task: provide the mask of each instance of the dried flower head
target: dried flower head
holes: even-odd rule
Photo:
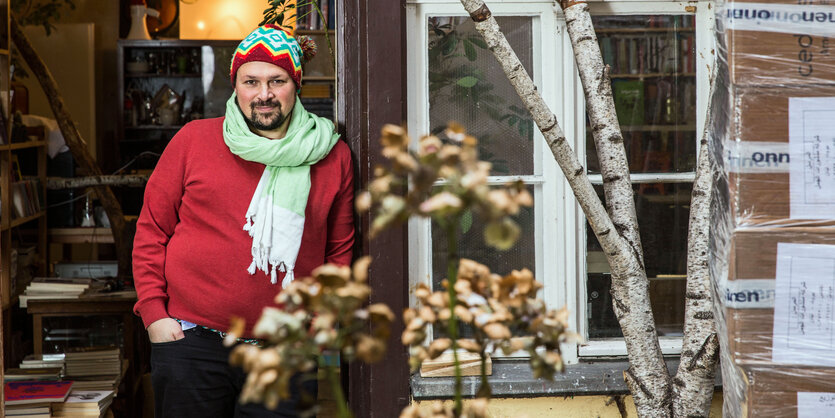
[[[456,294],[456,305],[450,310],[448,290],[451,282],[446,280],[442,283],[446,289],[434,292],[425,284],[418,285],[416,289],[419,305],[404,311],[405,331],[402,336],[402,342],[410,347],[410,365],[416,370],[425,359],[439,357],[445,350],[458,348],[487,357],[495,348],[507,353],[525,350],[531,358],[531,364],[539,376],[550,377],[563,369],[559,345],[574,335],[568,332],[568,311],[564,309],[557,311],[548,309],[537,295],[542,286],[528,269],[514,270],[504,276],[493,274],[487,266],[468,259],[461,259],[456,279],[451,290]],[[426,337],[433,326],[437,330],[446,329],[453,318],[458,321],[472,325],[473,338],[453,340],[438,335],[428,346],[424,346]]]
[[[521,206],[532,206],[533,201],[524,183],[517,182],[502,186],[490,185],[488,181],[492,164],[478,159],[477,139],[467,134],[463,126],[451,121],[442,136],[446,138],[446,142],[437,136],[424,136],[418,142],[416,151],[409,149],[409,137],[401,126],[385,125],[381,132],[383,154],[390,162],[389,167],[377,166],[374,171],[375,177],[369,184],[367,193],[362,193],[357,197],[356,208],[361,211],[370,209],[375,215],[369,232],[372,237],[384,229],[405,221],[412,215],[427,217],[442,221],[461,216],[465,213],[475,213],[486,223],[485,242],[499,249],[506,249],[513,245],[519,237],[519,227],[507,217],[518,214]]]
[[[297,278],[275,298],[279,307],[266,307],[253,329],[253,335],[265,341],[265,346],[257,347],[247,344],[239,344],[231,351],[230,362],[234,365],[241,365],[248,375],[241,397],[243,401],[259,402],[273,407],[289,396],[289,381],[294,374],[312,371],[324,352],[339,352],[346,361],[357,359],[368,362],[379,361],[384,355],[394,315],[384,304],[373,304],[364,308],[372,290],[366,283],[370,259],[364,256],[352,267],[326,264],[314,270],[311,277]],[[242,319],[235,319],[229,330],[233,340],[243,334],[245,327]]]

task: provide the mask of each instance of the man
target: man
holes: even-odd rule
[[[142,317],[152,343],[151,364],[157,417],[295,416],[299,390],[275,412],[256,404],[238,404],[237,399],[246,375],[227,364],[230,348],[222,347],[220,331],[228,329],[233,315],[246,319],[245,337],[252,338],[252,328],[265,306],[272,305],[275,295],[296,276],[303,277],[323,263],[349,264],[354,236],[352,199],[353,178],[350,150],[338,137],[331,122],[306,112],[297,97],[300,86],[303,51],[296,39],[275,25],[258,27],[237,48],[229,71],[235,92],[227,103],[225,117],[191,122],[181,129],[169,143],[147,185],[134,243],[134,278],[139,298],[134,311]],[[315,381],[300,382],[315,393]]]

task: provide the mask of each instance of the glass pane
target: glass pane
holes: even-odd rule
[[[623,135],[630,169],[633,173],[652,172],[687,172],[695,170],[696,140],[696,100],[694,15],[661,16],[636,15],[632,16],[594,16],[593,20],[604,61],[609,67],[616,110]],[[600,169],[591,132],[587,125],[587,164],[589,172],[598,173]]]
[[[483,233],[485,224],[475,214],[462,220],[458,243],[460,257],[474,260],[489,267],[493,273],[504,275],[515,269],[527,268],[536,274],[535,263],[535,257],[536,243],[534,237],[535,220],[533,207],[527,208],[523,207],[514,219],[521,230],[521,235],[515,246],[506,251],[501,251],[489,246],[485,243]],[[432,226],[432,283],[433,289],[438,290],[442,289],[440,284],[447,276],[446,258],[447,254],[447,237],[442,227],[433,221]],[[534,196],[533,186],[529,186],[528,191]]]
[[[650,294],[653,311],[659,335],[674,336],[682,335],[683,328],[686,269],[686,245],[689,216],[689,206],[692,184],[650,183],[633,185],[638,219],[647,274],[650,280]],[[623,337],[614,313],[609,292],[611,280],[610,269],[600,244],[587,224],[587,314],[589,322],[589,338]],[[595,186],[599,196],[603,199],[602,186]]]
[[[42,331],[43,339],[43,353],[62,353],[71,348],[116,346],[123,349],[123,321],[119,315],[102,315],[100,316],[76,316],[44,317]]]
[[[460,257],[470,259],[485,265],[495,274],[505,275],[514,270],[529,269],[540,282],[542,278],[536,277],[535,259],[536,243],[534,238],[535,214],[533,207],[528,208],[523,207],[514,219],[521,230],[520,237],[515,246],[506,251],[501,251],[487,245],[484,240],[483,233],[485,224],[476,215],[464,217],[461,222],[458,243]],[[431,281],[433,290],[443,290],[441,283],[447,276],[447,256],[448,252],[447,235],[442,227],[433,221],[432,226],[432,277]],[[459,327],[459,335],[464,338],[472,337],[472,330],[465,324]],[[447,336],[446,328],[434,327],[435,336]],[[528,191],[534,197],[534,187],[529,185]],[[512,329],[515,336],[522,333]]]
[[[533,174],[533,121],[493,55],[489,50],[469,17],[430,17],[428,21],[429,118],[431,131],[437,134],[452,120],[463,124],[471,135],[478,137],[481,158],[493,163],[493,175],[522,175]],[[524,66],[532,76],[533,58],[532,17],[496,17],[505,34]]]

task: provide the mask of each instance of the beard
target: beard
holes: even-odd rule
[[[272,100],[266,101],[254,101],[250,103],[250,116],[248,116],[238,104],[238,107],[247,123],[252,127],[258,130],[265,131],[271,131],[279,128],[289,117],[289,113],[284,113],[280,102]],[[260,106],[271,106],[275,109],[267,113],[260,113],[255,110]]]

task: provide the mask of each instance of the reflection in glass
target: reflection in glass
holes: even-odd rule
[[[658,16],[636,15],[632,16],[594,16],[593,20],[604,61],[609,67],[616,110],[623,135],[630,171],[634,173],[689,172],[695,170],[696,142],[696,99],[694,15]],[[587,126],[587,164],[589,172],[599,173],[599,166],[590,129]]]
[[[429,115],[431,132],[436,134],[445,128],[449,121],[459,122],[467,128],[468,132],[479,139],[479,151],[482,159],[493,163],[493,175],[522,175],[533,174],[533,121],[493,55],[489,50],[469,17],[429,17],[428,22]],[[496,17],[511,45],[530,75],[533,65],[532,17]]]
[[[683,330],[685,284],[686,280],[686,246],[690,196],[692,191],[692,184],[651,183],[633,185],[647,276],[650,280],[650,294],[653,311],[659,335],[680,336]],[[610,269],[599,243],[587,225],[587,310],[589,339],[599,338],[622,337],[621,331],[614,313],[609,292],[611,281]],[[603,201],[603,186],[595,186],[598,194]]]

